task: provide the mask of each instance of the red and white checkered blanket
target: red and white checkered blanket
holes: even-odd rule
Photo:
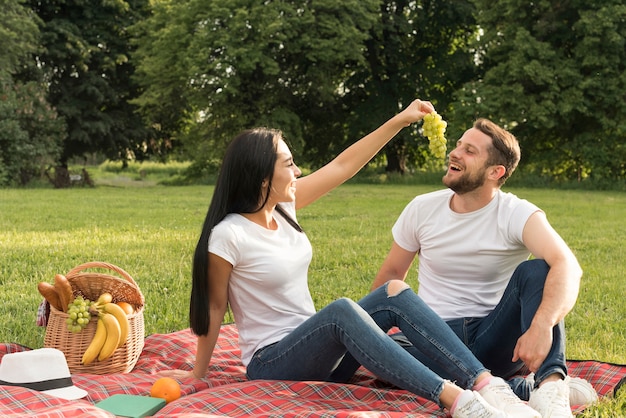
[[[265,381],[248,381],[240,361],[236,326],[224,324],[206,379],[179,381],[183,395],[160,410],[154,417],[184,418],[218,416],[239,417],[247,416],[264,417],[391,417],[445,417],[446,413],[442,411],[433,403],[403,390],[387,386],[361,367],[351,384],[338,384],[319,382]],[[76,374],[72,376],[75,385],[89,392],[87,397],[77,401],[67,401],[25,388],[0,385],[0,417],[36,416],[45,418],[62,417],[114,417],[93,404],[115,394],[149,395],[151,386],[158,377],[156,372],[167,369],[192,369],[195,356],[195,336],[187,329],[169,334],[155,334],[146,338],[144,349],[133,372],[125,374],[99,375]],[[569,374],[589,380],[601,396],[610,395],[618,381],[626,375],[626,366],[592,361],[569,361]],[[0,344],[0,357],[8,353],[29,349],[16,344]]]

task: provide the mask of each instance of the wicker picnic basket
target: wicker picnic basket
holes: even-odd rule
[[[79,333],[73,333],[68,330],[66,322],[68,314],[58,310],[51,306],[44,341],[44,346],[59,349],[64,353],[71,372],[95,374],[128,373],[133,369],[138,360],[144,345],[144,319],[143,315],[144,297],[137,284],[127,272],[112,264],[100,262],[90,262],[77,266],[65,275],[71,285],[74,296],[81,296],[94,302],[103,292],[111,293],[113,302],[126,301],[135,307],[135,311],[128,316],[129,322],[129,333],[124,345],[116,349],[112,356],[102,361],[95,360],[92,364],[85,365],[81,364],[82,356],[95,334],[97,321],[93,320]],[[89,269],[104,269],[117,273],[120,277],[106,273],[89,271]]]

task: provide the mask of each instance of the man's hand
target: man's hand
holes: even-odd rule
[[[546,326],[532,325],[518,340],[513,355],[512,362],[522,360],[531,372],[537,372],[538,368],[543,364],[551,348],[553,340],[553,332],[552,327]]]

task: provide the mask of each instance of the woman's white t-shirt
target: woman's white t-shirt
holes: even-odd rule
[[[280,340],[316,312],[308,286],[308,268],[312,258],[312,247],[305,233],[296,231],[280,214],[275,213],[274,217],[278,226],[277,230],[269,230],[238,214],[229,214],[213,229],[209,241],[209,252],[221,257],[233,265],[229,283],[229,301],[239,333],[239,341],[243,364],[247,365],[256,350]],[[295,205],[290,203],[280,205],[295,219]]]
[[[539,209],[535,205],[512,194],[499,191],[489,204],[479,210],[468,213],[456,213],[449,206],[454,193],[450,188],[418,196],[406,206],[392,229],[394,241],[405,250],[419,253],[418,278],[419,282],[418,295],[445,320],[466,317],[483,317],[493,310],[501,298],[515,268],[531,254],[522,241],[523,229],[529,217]]]

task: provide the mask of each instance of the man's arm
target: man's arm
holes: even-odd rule
[[[532,371],[536,371],[543,362],[548,353],[552,343],[552,328],[567,315],[575,305],[578,295],[582,270],[574,254],[557,232],[552,228],[543,212],[536,212],[528,219],[523,232],[523,239],[526,246],[536,258],[545,260],[550,267],[545,284],[541,303],[528,330],[520,338],[515,349],[513,360],[522,359]]]
[[[418,252],[411,252],[404,249],[394,242],[376,277],[373,282],[370,290],[374,290],[390,280],[394,279],[405,280],[409,269],[417,253]]]

